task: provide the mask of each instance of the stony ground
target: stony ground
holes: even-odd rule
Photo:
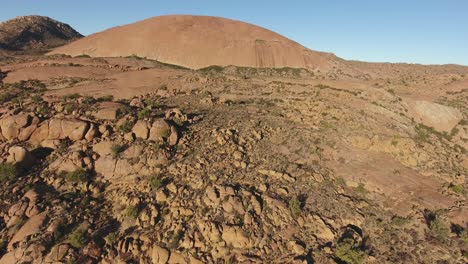
[[[336,71],[321,73],[292,69],[213,68],[191,71],[137,58],[104,59],[27,57],[2,62],[0,124],[0,263],[467,263],[468,249],[466,189],[468,134],[467,79],[468,70],[462,67],[432,68],[382,65],[353,74]]]

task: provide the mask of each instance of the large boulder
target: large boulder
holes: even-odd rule
[[[19,146],[14,146],[9,149],[9,155],[7,159],[7,162],[14,164],[16,164],[21,167],[26,168],[28,168],[33,165],[34,161],[34,157],[28,150],[23,147]]]
[[[169,137],[171,132],[171,128],[168,122],[163,119],[157,119],[152,125],[152,126],[150,130],[149,139],[155,141],[160,141],[164,139]]]
[[[36,116],[22,113],[21,114],[6,117],[6,118],[0,120],[0,130],[2,137],[8,140],[12,140],[16,139],[21,138],[22,141],[27,140],[36,128],[39,120]]]
[[[119,114],[119,113],[123,107],[123,105],[119,103],[111,102],[102,102],[104,103],[100,103],[97,107],[97,112],[92,114],[96,119],[105,120],[116,120]]]
[[[423,124],[429,127],[432,127],[436,130],[440,132],[451,132],[454,127],[458,124],[463,117],[461,112],[455,108],[427,101],[409,101],[409,107],[410,105],[409,112],[410,116],[414,118],[415,121]]]
[[[137,121],[132,130],[132,131],[135,135],[137,138],[146,139],[144,140],[148,139],[149,133],[149,126],[148,122],[143,120],[138,120],[140,121]]]
[[[39,233],[41,228],[47,217],[47,211],[36,215],[32,217],[18,230],[10,241],[7,248],[10,251],[14,248],[16,243],[23,241],[25,241],[28,236],[33,235]]]
[[[54,118],[43,122],[32,134],[30,140],[31,143],[37,145],[46,140],[59,140],[63,139],[68,138],[73,141],[83,140],[88,133],[90,129],[90,123],[79,119],[62,119]],[[89,136],[91,139],[95,135]]]

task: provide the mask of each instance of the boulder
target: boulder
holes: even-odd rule
[[[111,155],[112,151],[112,147],[114,143],[110,141],[101,141],[93,146],[93,151],[98,154],[102,157]]]
[[[177,145],[179,138],[177,129],[173,126],[171,126],[170,133],[170,137],[169,135],[168,141],[169,145],[173,146]]]
[[[47,211],[46,211],[32,217],[18,230],[10,241],[8,245],[8,251],[11,251],[14,247],[16,243],[26,240],[27,237],[34,234],[38,233],[40,230],[47,217]]]
[[[151,253],[152,263],[157,264],[164,264],[168,262],[170,254],[169,250],[166,249],[156,245],[154,246],[153,247]]]
[[[62,119],[54,118],[49,120],[42,123],[32,134],[30,140],[31,143],[37,145],[41,144],[44,140],[56,140],[68,138],[73,141],[83,140],[88,131],[89,133],[90,123],[79,119]]]
[[[89,123],[80,120],[74,119],[65,119],[61,121],[62,135],[63,136],[61,139],[68,137],[70,140],[75,141],[83,139],[89,127]]]
[[[19,146],[14,146],[9,149],[9,155],[7,161],[7,162],[15,164],[24,168],[28,168],[33,165],[34,161],[34,156],[30,154],[28,150],[23,147]]]
[[[39,121],[35,116],[27,114],[21,113],[16,115],[10,116],[0,120],[0,129],[2,136],[7,140],[12,140],[16,139],[21,136],[22,139],[28,138],[36,128]],[[24,131],[22,131],[26,128],[29,128]]]
[[[235,248],[247,248],[251,247],[251,243],[250,239],[246,236],[245,232],[240,228],[236,226],[233,226],[223,225],[221,238],[226,242],[226,243],[231,245]]]
[[[92,115],[97,119],[104,120],[116,120],[118,116],[119,112],[123,108],[122,104],[113,102],[102,102],[104,103],[100,103],[97,107],[97,112]]]
[[[161,141],[161,140],[169,137],[171,133],[171,128],[169,124],[163,119],[157,119],[152,125],[152,126],[150,130],[149,139],[155,141]]]
[[[149,126],[148,122],[143,120],[138,120],[140,121],[137,121],[132,130],[132,131],[135,135],[137,138],[146,139],[144,140],[148,139],[149,133]]]
[[[45,261],[48,263],[58,262],[62,260],[68,252],[69,248],[70,248],[69,244],[64,243],[60,243],[55,245],[51,248],[50,253],[46,256]]]

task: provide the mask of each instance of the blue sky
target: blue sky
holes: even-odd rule
[[[193,14],[219,16],[250,22],[270,29],[288,37],[311,49],[332,52],[343,58],[370,61],[407,62],[411,63],[438,64],[454,63],[468,65],[468,0],[290,0],[286,1],[246,0],[227,1],[213,0],[130,0],[81,0],[77,1],[57,0],[1,0],[0,21],[17,16],[34,14],[49,16],[55,19],[69,24],[83,34],[88,34],[100,31],[110,27],[126,24],[150,17],[167,14]]]

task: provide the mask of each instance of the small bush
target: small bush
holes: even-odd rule
[[[132,131],[133,126],[131,122],[127,121],[126,120],[123,124],[118,127],[118,130],[122,133],[128,133]]]
[[[78,249],[82,247],[86,243],[87,239],[86,235],[87,235],[85,230],[78,228],[72,232],[69,236],[70,243],[73,247]]]
[[[347,238],[337,244],[335,255],[338,259],[348,264],[360,264],[365,263],[366,258],[366,254],[357,247],[354,244],[354,243],[353,239]]]
[[[137,219],[139,214],[140,210],[138,205],[134,206],[130,206],[127,208],[125,213],[126,215],[127,216],[133,219]]]
[[[120,154],[126,149],[125,145],[115,144],[113,145],[112,145],[111,149],[112,155],[114,159],[120,157]]]
[[[298,197],[294,196],[289,201],[289,208],[293,217],[296,218],[297,218],[301,215],[302,209],[300,199],[299,201]]]
[[[77,99],[81,97],[78,93],[72,93],[74,94],[65,95],[64,94],[63,99],[68,100],[72,100]]]
[[[36,94],[36,95],[31,96],[31,101],[34,103],[38,103],[36,104],[43,102],[43,98],[39,95]]]
[[[100,102],[104,102],[113,101],[114,98],[113,95],[104,95],[106,96],[99,97],[97,100]]]
[[[117,235],[116,232],[112,232],[108,234],[104,239],[107,245],[112,246],[113,246],[117,239]]]
[[[158,105],[157,101],[151,98],[146,98],[145,101],[146,105],[151,109],[155,109],[159,106]]]
[[[138,113],[138,119],[140,119],[149,118],[151,115],[151,110],[147,108],[145,108],[141,110]]]
[[[449,187],[452,191],[456,193],[463,194],[465,193],[465,191],[462,185],[454,184],[450,184]]]
[[[355,187],[355,191],[361,194],[365,194],[369,191],[367,191],[364,184],[363,183],[359,183],[357,187]]]
[[[344,178],[343,177],[339,177],[336,179],[336,183],[341,186],[346,186],[346,182]]]
[[[153,190],[155,190],[159,189],[162,185],[162,180],[158,177],[159,176],[153,175],[149,177],[148,178],[148,182]]]
[[[79,169],[72,172],[68,172],[66,175],[66,179],[73,182],[83,182],[87,181],[89,177],[88,172],[83,169]]]
[[[4,182],[8,180],[12,180],[16,178],[18,175],[17,169],[16,169],[15,165],[7,163],[2,163],[4,164],[0,164],[0,182]]]
[[[443,242],[447,241],[449,237],[450,231],[448,227],[446,226],[444,222],[436,213],[429,210],[425,210],[424,213],[424,217],[428,226],[430,230],[430,234],[434,237]]]

